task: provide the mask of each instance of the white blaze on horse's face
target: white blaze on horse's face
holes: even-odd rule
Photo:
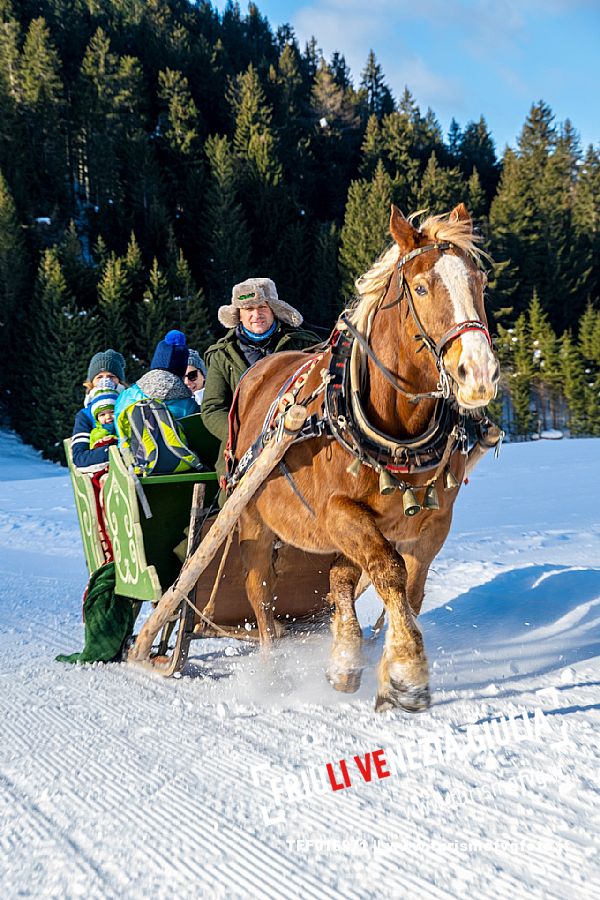
[[[466,408],[476,408],[487,404],[495,397],[499,373],[498,364],[484,333],[480,331],[470,331],[463,334],[448,346],[445,356],[445,362],[449,372],[456,383],[456,394],[459,404]],[[475,276],[470,273],[463,260],[455,255],[443,254],[434,267],[434,271],[444,286],[451,300],[453,315],[453,324],[481,319],[481,314],[477,311],[475,300],[476,292],[481,291],[481,285],[475,282]]]

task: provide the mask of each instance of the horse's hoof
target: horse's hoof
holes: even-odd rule
[[[375,712],[384,712],[392,709],[401,708],[409,712],[423,712],[429,708],[431,701],[430,691],[428,685],[423,685],[411,687],[407,687],[406,685],[391,681],[387,690],[383,693],[377,695],[375,703]]]
[[[363,669],[353,669],[346,672],[327,672],[327,678],[329,682],[336,691],[347,693],[355,693],[360,687]]]

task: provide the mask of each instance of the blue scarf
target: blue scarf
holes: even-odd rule
[[[274,320],[272,326],[265,332],[261,334],[257,334],[247,329],[240,322],[240,327],[244,335],[248,340],[259,343],[264,341],[271,337],[277,328],[278,324],[278,320]]]

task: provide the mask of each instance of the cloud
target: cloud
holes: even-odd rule
[[[382,66],[387,83],[398,97],[407,85],[421,105],[434,107],[451,102],[459,103],[463,91],[461,75],[448,77],[426,62],[423,51],[427,47],[422,43],[412,44],[397,21],[402,18],[404,2],[394,3],[389,0],[376,0],[368,4],[361,0],[323,0],[314,5],[297,10],[292,22],[301,45],[314,35],[326,58],[330,58],[335,50],[343,52],[357,86],[370,49],[374,49],[378,60]],[[438,6],[437,2],[429,2],[429,6]]]

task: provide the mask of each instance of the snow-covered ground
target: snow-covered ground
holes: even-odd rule
[[[337,695],[324,680],[327,634],[285,639],[267,667],[252,649],[232,641],[195,642],[192,659],[180,679],[167,680],[124,665],[70,667],[53,662],[55,654],[82,648],[81,597],[86,575],[67,472],[42,460],[13,435],[0,432],[0,706],[0,881],[3,897],[179,897],[586,898],[599,896],[600,668],[600,441],[545,441],[504,447],[499,460],[485,459],[459,497],[452,534],[431,571],[422,623],[430,662],[433,696],[431,711],[418,715],[373,712],[375,644],[358,695]],[[373,621],[380,608],[372,592],[360,601],[364,625]],[[327,775],[327,763],[335,784],[343,783],[339,761],[345,759],[350,787],[334,791]]]

